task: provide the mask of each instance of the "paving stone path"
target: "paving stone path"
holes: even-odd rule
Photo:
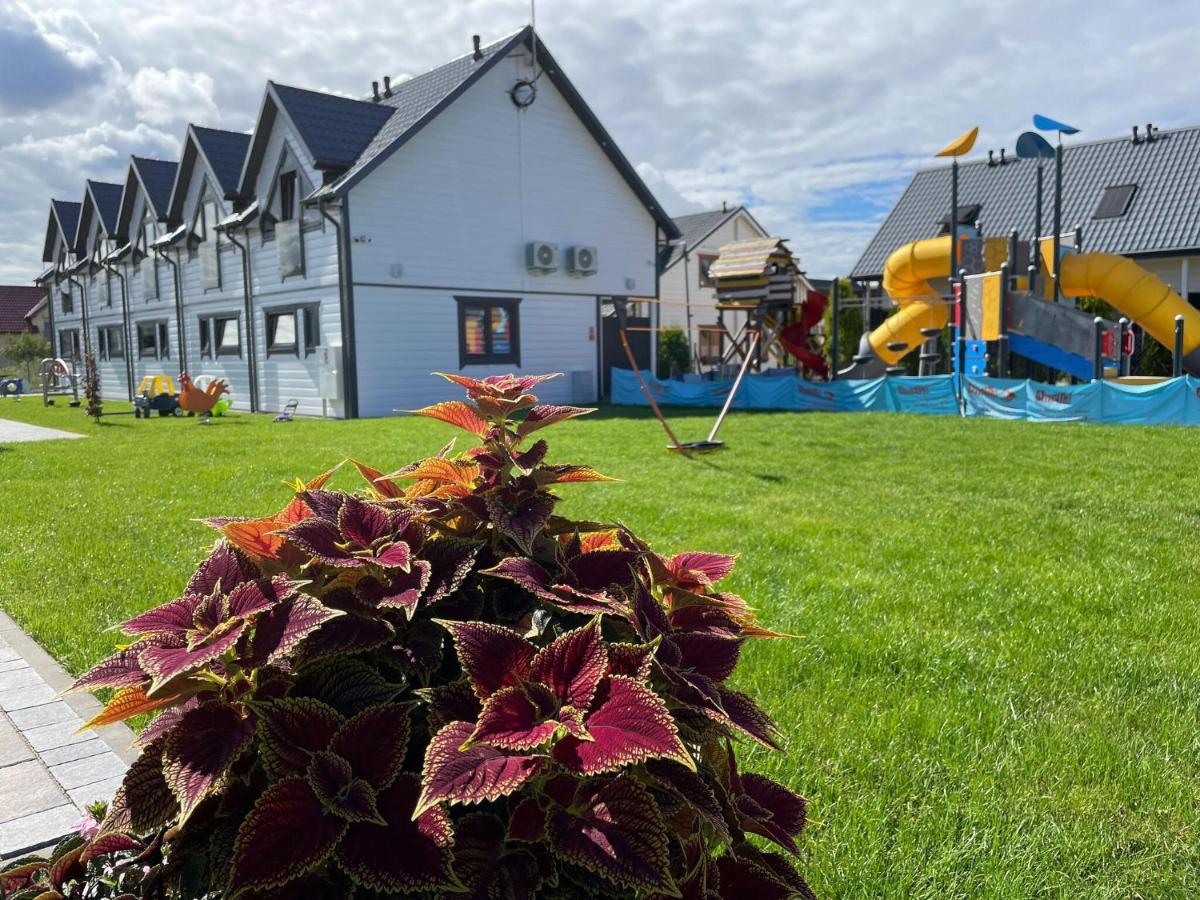
[[[56,439],[70,439],[87,437],[81,434],[4,419],[0,419],[0,443],[23,442]]]
[[[130,762],[136,757],[132,732],[123,725],[79,733],[78,729],[102,707],[94,698],[84,695],[58,696],[73,679],[5,614],[0,611],[0,860],[50,846],[72,831],[84,807],[97,800],[110,800]]]

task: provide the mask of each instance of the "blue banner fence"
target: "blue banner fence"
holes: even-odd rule
[[[966,377],[961,410],[956,375],[811,382],[789,374],[747,375],[733,404],[732,409],[845,412],[900,412],[937,415],[964,415],[1039,421],[1080,421],[1125,424],[1200,425],[1200,379],[1186,376],[1148,385],[1125,385],[1104,381],[1072,386],[1052,385],[1029,380]],[[728,395],[732,381],[660,381],[645,372],[641,373],[657,403],[697,407],[721,407]],[[613,368],[611,402],[620,405],[647,405],[633,371]]]

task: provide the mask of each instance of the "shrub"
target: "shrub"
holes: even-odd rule
[[[683,329],[676,327],[669,327],[658,333],[658,375],[660,379],[667,379],[691,371],[691,362],[688,338],[684,333]]]
[[[90,349],[85,355],[84,366],[83,390],[85,399],[85,414],[99,424],[103,413],[99,374],[94,354]]]
[[[122,848],[110,870],[136,869],[140,897],[367,897],[404,892],[430,898],[757,897],[809,896],[808,888],[784,857],[747,836],[757,835],[793,854],[805,820],[805,801],[778,782],[738,770],[734,739],[780,749],[777,728],[751,697],[728,686],[745,639],[778,637],[760,626],[743,600],[719,587],[735,560],[713,552],[660,556],[622,526],[570,520],[556,514],[557,485],[610,480],[586,466],[550,464],[539,430],[591,410],[538,404],[530,390],[549,376],[475,379],[452,375],[471,402],[442,402],[418,412],[466,430],[482,444],[456,455],[452,446],[390,474],[350,460],[367,481],[360,495],[325,488],[332,471],[301,485],[283,511],[263,518],[210,520],[223,536],[177,598],[123,623],[131,642],[78,679],[75,688],[116,690],[92,726],[157,713],[138,740],[142,750],[82,854]]]

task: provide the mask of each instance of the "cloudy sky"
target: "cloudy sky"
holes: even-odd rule
[[[810,274],[824,276],[848,270],[916,167],[946,142],[976,123],[983,128],[978,149],[1009,147],[1035,110],[1070,121],[1094,138],[1125,133],[1134,122],[1169,127],[1200,122],[1200,83],[1193,70],[1200,26],[1194,0],[1005,0],[1001,2],[794,0],[540,0],[537,28],[565,70],[670,212],[681,213],[728,203],[746,203],[767,228],[790,239]],[[50,197],[78,200],[86,177],[119,182],[131,153],[174,160],[187,122],[237,130],[250,130],[266,80],[363,96],[373,78],[415,74],[467,51],[472,32],[491,40],[529,22],[528,0],[265,0],[202,4],[189,0],[0,0],[0,281],[26,282],[41,271],[40,255]]]

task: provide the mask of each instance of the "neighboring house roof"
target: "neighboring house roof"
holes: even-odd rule
[[[674,221],[681,235],[681,242],[672,245],[668,256],[662,267],[663,272],[684,257],[684,246],[690,251],[695,249],[724,224],[739,214],[745,214],[765,236],[765,231],[744,206],[702,212],[674,217]]]
[[[83,243],[90,229],[93,217],[98,218],[101,230],[108,236],[116,237],[123,186],[119,184],[94,181],[89,179],[85,185],[85,193],[73,242],[76,252],[82,254],[85,250]]]
[[[33,328],[33,319],[48,306],[48,297],[45,293],[45,289],[42,288],[43,294],[42,298],[26,313],[24,317],[27,323]]]
[[[1129,136],[1065,145],[1063,155],[1064,177],[1062,224],[1064,232],[1082,224],[1084,249],[1134,255],[1189,252],[1200,248],[1200,125],[1157,132],[1154,141],[1134,143]],[[978,219],[986,236],[1005,236],[1017,228],[1023,240],[1034,236],[1037,160],[1009,158],[1003,166],[979,160],[959,165],[959,209],[979,204]],[[854,279],[879,279],[889,253],[905,243],[939,234],[950,214],[950,167],[918,171],[850,273]],[[1114,217],[1094,219],[1106,188],[1132,184],[1137,186],[1126,213]],[[1044,161],[1043,233],[1053,233],[1054,161]]]
[[[223,195],[236,195],[238,182],[251,136],[245,133],[225,131],[189,124],[180,160],[176,170],[166,214],[168,222],[177,223],[181,219],[188,186],[197,160],[202,160],[206,169],[211,173]]]
[[[342,195],[415,135],[513,50],[522,45],[532,47],[536,36],[530,26],[481,48],[477,60],[473,51],[430,71],[392,86],[392,96],[382,98],[378,105],[393,108],[393,112],[367,145],[354,164],[345,174],[314,192],[315,197]],[[670,239],[678,236],[677,228],[558,65],[540,37],[536,37],[538,66],[559,91],[646,208]]]
[[[318,169],[340,173],[353,166],[380,128],[395,112],[394,108],[378,103],[344,97],[269,82],[253,135],[239,178],[239,191],[245,198],[253,194],[254,183],[260,169],[277,112],[281,107],[285,117],[290,121]]]
[[[46,293],[45,289],[40,287],[9,285],[0,285],[0,333],[16,333],[31,331],[30,323],[26,319],[26,315],[41,301],[45,299]]]
[[[52,200],[47,226],[43,255],[43,262],[52,262],[56,241],[56,237],[65,242],[69,247],[73,247],[81,206],[79,202],[56,200]]]
[[[130,228],[135,201],[139,188],[143,190],[147,198],[149,208],[154,217],[161,221],[165,220],[175,176],[178,167],[178,163],[134,156],[130,156],[118,219],[117,232],[128,237],[139,228]]]

